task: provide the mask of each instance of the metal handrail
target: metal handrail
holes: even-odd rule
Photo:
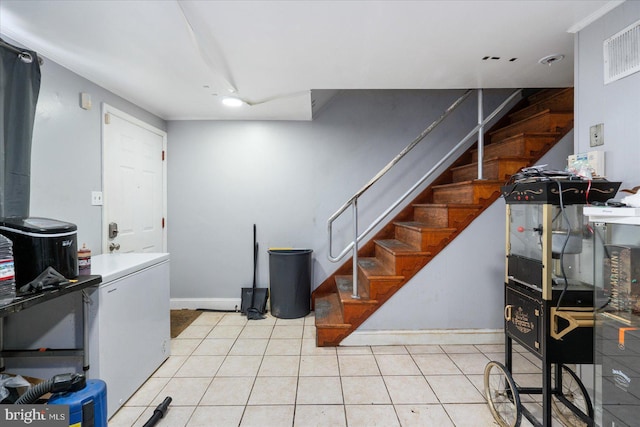
[[[479,145],[483,144],[482,135],[484,126],[492,120],[517,96],[521,93],[522,89],[516,90],[487,117],[482,120],[482,89],[479,89],[478,106],[478,124],[419,180],[376,219],[371,224],[364,232],[358,235],[358,218],[357,203],[359,198],[397,163],[463,102],[468,98],[472,91],[468,90],[460,97],[437,119],[417,137],[363,187],[338,209],[328,220],[328,232],[329,236],[328,259],[333,262],[337,262],[344,258],[349,251],[353,250],[353,287],[352,298],[359,298],[357,291],[357,257],[358,243],[379,224],[410,195],[417,189],[477,133],[479,132]],[[333,223],[351,205],[353,214],[353,227],[354,237],[352,242],[348,245],[336,256],[332,255],[332,240]],[[479,147],[478,168],[479,179],[482,179],[482,147]]]
[[[363,187],[357,192],[337,211],[329,218],[329,222],[333,222],[336,218],[348,208],[354,200],[358,198],[372,186],[419,143],[423,139],[441,122],[463,102],[472,92],[472,90],[467,90],[464,94],[457,99],[445,112],[428,127],[406,147]]]
[[[353,246],[349,246],[336,257],[332,256],[332,224],[340,215],[383,176],[408,153],[423,139],[441,122],[463,102],[472,92],[472,90],[468,90],[452,104],[447,108],[443,114],[430,125],[392,160],[364,186],[347,201],[328,219],[329,235],[329,260],[335,262],[340,261]]]

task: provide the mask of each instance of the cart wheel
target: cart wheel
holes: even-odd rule
[[[484,372],[484,381],[485,395],[488,401],[491,412],[494,418],[501,427],[516,427],[520,425],[522,415],[520,398],[514,381],[511,375],[501,363],[494,361],[490,361],[486,366]]]
[[[562,390],[562,395],[585,414],[593,419],[594,413],[593,408],[586,389],[581,381],[578,377],[571,369],[564,365],[560,365]],[[588,425],[582,420],[571,410],[567,407],[558,399],[555,393],[552,396],[552,407],[558,418],[565,426],[572,427],[581,427]]]

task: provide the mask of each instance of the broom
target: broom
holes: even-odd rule
[[[250,304],[246,304],[246,300],[243,305],[248,305],[246,311],[247,319],[252,320],[257,320],[266,318],[263,314],[268,296],[268,289],[264,289],[264,292],[261,292],[259,296],[259,304],[256,304],[256,295],[258,292],[256,284],[258,249],[258,244],[256,241],[256,227],[254,223],[253,229],[254,235],[254,255],[253,284],[251,289],[242,288],[242,297],[244,298],[248,297],[247,293],[251,293]],[[263,307],[261,309],[257,307]]]

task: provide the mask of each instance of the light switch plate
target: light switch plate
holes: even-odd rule
[[[603,126],[604,126],[601,122],[600,124],[594,125],[590,127],[590,147],[599,146],[604,144],[604,135],[603,130],[604,132]]]
[[[80,96],[80,104],[81,108],[87,110],[91,110],[92,106],[91,95],[88,93],[81,93]]]

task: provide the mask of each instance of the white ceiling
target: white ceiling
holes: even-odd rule
[[[579,0],[417,1],[214,1],[151,0],[133,1],[0,0],[0,33],[83,76],[164,119],[267,119],[308,120],[312,118],[312,97],[322,89],[410,89],[552,87],[573,85],[573,33],[620,3],[616,1]],[[234,109],[221,105],[221,98],[234,92],[248,103]],[[561,53],[567,58],[550,66],[538,63],[540,57]]]

